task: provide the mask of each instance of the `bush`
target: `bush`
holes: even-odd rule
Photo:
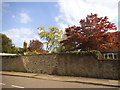
[[[65,53],[72,53],[77,54],[81,56],[86,56],[87,55],[91,56],[91,55],[98,59],[102,59],[103,57],[100,51],[94,50],[89,50],[87,51],[68,51]]]

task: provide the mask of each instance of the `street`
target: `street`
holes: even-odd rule
[[[113,88],[108,86],[95,85],[89,84],[79,83],[69,82],[65,82],[50,80],[39,79],[31,78],[24,77],[12,76],[2,75],[2,83],[0,83],[0,86],[2,86],[2,88]]]

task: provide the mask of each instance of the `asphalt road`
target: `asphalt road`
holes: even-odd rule
[[[30,78],[24,77],[12,76],[2,75],[2,83],[0,83],[0,86],[2,86],[2,88],[110,88],[112,87],[104,86],[97,85],[87,84],[80,83],[68,82],[63,82],[59,81],[47,80],[40,79]]]

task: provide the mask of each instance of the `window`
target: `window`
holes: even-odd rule
[[[118,59],[118,53],[104,53],[103,56],[104,54],[104,59]]]

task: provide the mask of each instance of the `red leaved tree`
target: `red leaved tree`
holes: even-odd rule
[[[98,50],[102,51],[104,50],[113,49],[117,48],[117,50],[120,46],[120,43],[117,38],[119,33],[117,30],[116,32],[117,28],[114,23],[112,23],[108,21],[108,17],[107,16],[103,17],[98,17],[98,15],[96,14],[90,14],[92,15],[87,15],[86,19],[81,19],[80,22],[80,26],[74,26],[66,28],[65,30],[67,38],[67,39],[62,41],[63,45],[67,48],[69,48],[69,50]],[[115,30],[114,34],[113,32],[107,32],[111,30]]]
[[[30,40],[29,46],[28,49],[31,53],[35,51],[35,52],[42,53],[47,53],[47,51],[43,49],[43,43],[38,40]]]

